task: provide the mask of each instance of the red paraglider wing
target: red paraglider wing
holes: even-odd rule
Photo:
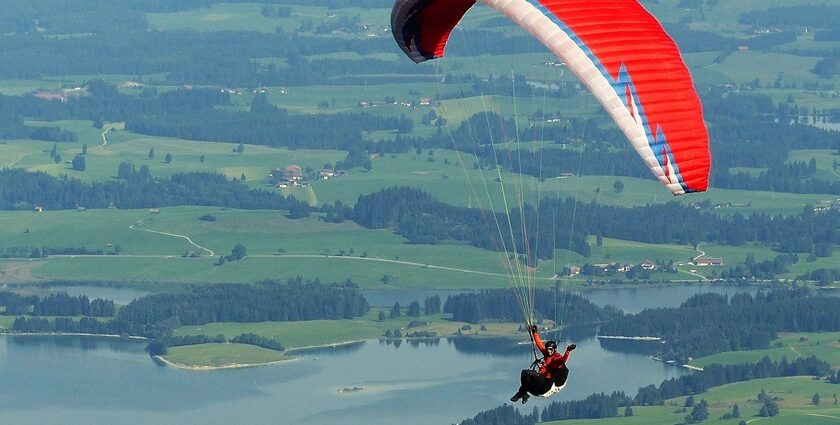
[[[707,190],[711,160],[708,147],[708,135],[703,119],[702,108],[688,71],[675,44],[655,18],[635,0],[479,0],[485,4],[503,13],[538,39],[560,58],[588,88],[606,109],[659,181],[675,194]],[[451,31],[473,4],[473,0],[397,0],[392,13],[392,30],[397,43],[412,60],[420,62],[442,56]]]
[[[413,60],[418,63],[443,56],[445,47],[452,29],[456,26],[466,12],[475,4],[475,0],[398,0],[394,5],[391,18],[393,36],[403,51]]]

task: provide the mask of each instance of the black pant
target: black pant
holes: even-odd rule
[[[537,372],[529,369],[522,370],[520,378],[521,384],[519,391],[520,394],[524,394],[529,393],[538,396],[544,394],[551,388],[553,383],[559,387],[565,384],[568,377],[569,369],[564,366],[552,373],[554,382],[544,377]]]
[[[535,371],[527,369],[521,371],[520,381],[521,379],[521,385],[519,389],[519,394],[524,394],[529,393],[533,395],[541,395],[547,392],[552,387],[552,382]]]

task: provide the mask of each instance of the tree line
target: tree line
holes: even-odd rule
[[[736,246],[751,242],[759,242],[785,253],[811,253],[824,256],[825,247],[840,245],[840,234],[832,230],[840,227],[840,212],[833,211],[817,213],[806,207],[801,214],[788,216],[754,213],[747,216],[737,213],[730,216],[722,216],[713,212],[711,204],[705,209],[673,202],[633,207],[606,206],[595,203],[581,204],[570,198],[563,200],[552,198],[541,201],[538,209],[529,205],[523,206],[525,224],[518,207],[506,214],[502,211],[492,212],[453,206],[434,200],[429,194],[415,188],[401,187],[386,189],[359,197],[352,211],[337,205],[327,207],[334,218],[351,219],[368,228],[387,228],[417,244],[466,243],[489,250],[532,253],[525,261],[550,258],[556,248],[564,248],[588,257],[590,250],[586,237],[590,235],[659,244],[663,243],[692,244],[710,242]],[[506,223],[513,222],[513,241],[509,232],[498,232],[494,223]],[[758,278],[761,267],[746,271]],[[527,241],[522,234],[541,236]],[[570,223],[568,218],[574,216],[580,218]]]
[[[285,349],[282,344],[272,338],[263,337],[252,333],[244,333],[230,339],[226,339],[223,335],[217,335],[213,337],[202,335],[168,336],[160,337],[150,342],[147,347],[149,354],[153,356],[159,356],[166,355],[169,347],[192,345],[209,344],[213,343],[218,344],[229,342],[233,343],[253,345],[277,351],[284,351]]]
[[[173,90],[159,93],[154,89],[146,89],[138,96],[119,93],[117,88],[100,80],[92,80],[85,83],[86,95],[70,97],[64,102],[47,101],[30,95],[18,96],[0,95],[0,111],[8,112],[0,121],[7,124],[0,132],[0,137],[13,138],[32,138],[61,142],[77,141],[76,134],[53,127],[28,127],[23,124],[23,116],[46,121],[69,119],[89,120],[99,123],[104,121],[125,122],[125,129],[139,133],[196,140],[229,142],[314,149],[346,149],[364,145],[363,132],[398,129],[401,124],[400,117],[383,117],[365,113],[309,114],[290,115],[287,110],[269,104],[264,94],[257,94],[247,110],[240,108],[218,109],[232,106],[229,93],[213,88],[194,88]]]
[[[221,206],[244,209],[278,209],[287,210],[299,203],[293,196],[286,197],[275,192],[252,189],[235,179],[230,181],[220,173],[199,172],[177,173],[168,178],[151,178],[145,165],[136,171],[133,164],[120,165],[118,179],[101,182],[87,183],[64,176],[55,177],[43,172],[31,172],[21,169],[0,169],[0,184],[4,189],[0,194],[0,210],[14,210],[29,209],[39,206],[50,210],[73,209],[80,207],[104,209],[110,207],[129,209],[185,205]]]
[[[540,412],[535,411],[530,414],[523,414],[518,410],[506,404],[479,414],[459,423],[472,425],[523,424],[531,425],[540,422],[557,421],[571,419],[600,419],[620,416],[619,409],[623,408],[623,416],[632,416],[631,406],[644,406],[663,405],[666,399],[701,393],[711,388],[731,383],[763,378],[791,376],[809,376],[822,377],[831,373],[831,365],[815,357],[804,358],[800,357],[791,362],[784,358],[778,362],[771,361],[767,356],[758,362],[753,364],[723,365],[711,364],[702,371],[663,381],[659,386],[652,385],[640,388],[634,397],[630,397],[621,392],[593,394],[582,400],[552,402]],[[695,418],[703,415],[688,415]]]
[[[89,299],[86,295],[72,296],[65,292],[61,292],[43,297],[32,295],[23,295],[3,290],[0,294],[0,306],[6,307],[0,315],[9,316],[27,315],[36,316],[78,316],[101,317],[115,317],[116,309],[113,301],[99,298]]]
[[[688,364],[688,359],[705,356],[725,351],[767,349],[780,332],[817,332],[840,331],[840,316],[834,313],[840,310],[840,298],[813,296],[805,289],[792,290],[781,290],[753,295],[741,293],[729,297],[717,294],[702,294],[694,296],[677,308],[662,308],[645,310],[637,314],[619,317],[601,324],[600,334],[615,336],[656,336],[664,340],[658,355],[665,359],[673,359]]]
[[[433,199],[429,194],[418,189],[407,187],[385,189],[359,197],[352,211],[352,219],[363,226],[376,229],[387,228],[404,237],[412,244],[432,244],[466,242],[474,246],[490,250],[525,253],[526,249],[535,254],[523,260],[533,263],[538,258],[552,258],[554,247],[563,246],[588,257],[589,247],[586,241],[586,232],[575,232],[566,225],[556,225],[546,217],[565,217],[564,212],[573,210],[575,202],[571,200],[542,203],[538,212],[530,206],[523,207],[524,215],[517,209],[513,209],[508,214],[463,207],[455,207]],[[512,232],[498,232],[490,223],[508,223],[508,219],[512,224]],[[525,239],[524,234],[541,234],[540,238]],[[334,210],[334,213],[349,213],[349,210]],[[528,233],[522,232],[525,227]]]
[[[426,138],[401,136],[394,142],[364,140],[364,132],[406,128],[404,117],[384,117],[361,113],[290,115],[287,110],[270,105],[263,94],[257,95],[246,111],[219,107],[231,106],[229,95],[216,89],[198,88],[159,92],[149,89],[139,96],[120,94],[114,86],[95,80],[85,83],[90,95],[71,98],[66,102],[51,102],[29,96],[0,96],[0,111],[8,111],[9,131],[22,125],[24,116],[45,120],[74,119],[125,121],[127,129],[139,133],[199,140],[220,141],[315,149],[347,149],[350,153],[343,167],[371,166],[366,152],[405,152],[412,148],[442,147],[464,151],[478,156],[481,167],[496,166],[545,179],[568,173],[587,175],[608,175],[650,178],[650,174],[625,141],[624,136],[609,123],[610,119],[603,111],[597,119],[565,118],[558,124],[545,125],[545,112],[536,113],[532,125],[520,128],[510,119],[504,119],[496,114],[477,114],[448,133],[439,132]],[[803,111],[789,101],[776,104],[768,97],[736,94],[711,89],[703,98],[710,129],[711,150],[715,160],[710,183],[715,187],[749,190],[767,190],[797,193],[839,193],[840,184],[819,178],[815,162],[790,162],[787,157],[792,149],[832,149],[837,142],[831,132],[796,122]],[[525,140],[549,140],[581,147],[574,149],[543,149],[539,151],[494,149],[491,140],[507,140],[515,135]],[[76,134],[64,135],[37,126],[29,136],[48,140],[73,141]],[[766,168],[757,174],[729,171],[736,167]],[[513,79],[530,88],[520,76]],[[241,131],[243,124],[249,131]]]
[[[103,322],[87,316],[75,321],[72,317],[60,317],[52,320],[32,315],[20,315],[11,329],[17,332],[77,332],[143,336],[151,338],[168,338],[174,328],[185,325],[197,325],[216,322],[235,322],[246,323],[270,321],[335,320],[352,318],[365,314],[370,307],[353,282],[323,284],[319,280],[305,281],[301,278],[293,278],[284,283],[274,280],[265,280],[252,285],[242,284],[226,284],[195,287],[188,292],[175,294],[154,294],[135,299],[118,311],[115,318]],[[39,298],[25,298],[25,303],[14,296],[6,295],[16,314],[25,314]],[[62,312],[70,310],[56,310],[55,298],[48,297],[46,306],[54,312]],[[60,296],[59,300],[65,300],[67,296]]]
[[[80,8],[77,1],[65,1],[51,9],[39,5],[13,4],[0,20],[5,39],[0,54],[17,59],[0,64],[0,73],[3,77],[35,79],[53,75],[116,74],[133,75],[164,74],[168,84],[223,84],[253,87],[264,85],[332,84],[349,75],[372,74],[434,73],[433,68],[416,68],[406,61],[307,59],[303,56],[339,52],[371,53],[398,52],[390,37],[359,37],[348,39],[318,36],[340,24],[303,19],[296,30],[288,32],[279,27],[271,34],[252,31],[195,31],[181,30],[151,31],[146,13],[169,13],[207,7],[219,2],[211,0],[191,0],[172,5],[157,0],[148,2],[128,1],[109,7],[97,7],[108,2],[97,0]],[[745,43],[753,50],[766,51],[795,37],[806,21],[808,29],[827,30],[835,9],[831,7],[807,11],[803,6],[779,11],[754,11],[740,18],[752,25],[767,22],[784,24],[794,17],[806,16],[780,33],[762,34],[743,40],[690,29],[688,22],[667,24],[669,33],[685,52],[731,52]],[[509,27],[514,25],[500,16],[477,28],[465,27],[448,49],[460,57],[517,52],[544,52],[545,48],[528,36],[497,31],[499,27]],[[367,0],[354,3],[343,0],[320,2],[328,7],[388,8],[393,4],[382,0]],[[266,57],[283,58],[289,67],[261,63],[257,59]],[[284,10],[291,4],[305,3],[297,0],[285,2],[265,1],[263,11],[276,3]],[[85,37],[60,37],[60,35],[85,34]],[[54,58],[44,62],[43,57]]]
[[[443,312],[452,314],[453,320],[471,323],[478,323],[484,320],[498,320],[512,322],[523,322],[522,309],[516,297],[515,291],[511,289],[498,289],[471,293],[465,293],[448,296],[443,308]],[[576,294],[563,293],[559,294],[555,291],[537,288],[533,295],[535,312],[538,320],[545,318],[549,319],[560,318],[563,324],[576,325],[608,321],[618,317],[621,313],[615,309],[597,307],[588,300]]]
[[[714,163],[710,180],[711,187],[796,193],[818,193],[835,194],[840,192],[840,183],[818,178],[816,162],[788,161],[789,155],[793,149],[836,149],[836,133],[798,122],[800,116],[812,113],[786,101],[776,105],[769,96],[734,94],[721,90],[711,90],[703,95],[705,118],[709,121],[710,147]],[[624,136],[608,122],[610,118],[602,113],[598,119],[583,120],[565,117],[557,124],[544,124],[544,118],[526,127],[517,126],[512,120],[491,113],[475,115],[445,135],[437,135],[422,143],[413,141],[418,146],[440,146],[463,151],[480,158],[480,165],[485,168],[499,166],[506,170],[546,179],[569,173],[577,175],[605,175],[650,178],[650,173],[625,140]],[[517,134],[523,140],[551,140],[576,147],[572,149],[544,149],[538,150],[498,148],[493,144],[511,139]],[[731,170],[737,167],[766,168],[755,175]]]
[[[367,302],[352,282],[323,284],[318,280],[306,282],[298,278],[283,283],[273,280],[266,280],[253,285],[227,284],[198,287],[187,293],[175,294],[155,294],[135,299],[120,310],[118,318],[153,329],[162,323],[175,322],[176,326],[187,325],[197,325],[216,322],[242,322],[326,320],[348,319],[362,315],[370,309]]]
[[[107,252],[100,248],[93,249],[85,247],[51,247],[43,246],[39,247],[31,246],[15,246],[6,248],[0,247],[0,258],[45,258],[51,255],[96,255],[117,254],[116,251]]]
[[[378,192],[360,196],[353,208],[339,203],[324,206],[328,221],[337,222],[350,219],[368,228],[387,228],[417,244],[467,243],[488,250],[532,253],[526,258],[513,259],[533,264],[535,260],[551,258],[555,248],[565,248],[588,257],[590,248],[586,237],[591,235],[651,243],[695,244],[703,241],[735,246],[750,242],[763,243],[783,253],[810,253],[820,256],[830,255],[832,245],[840,245],[840,234],[831,230],[840,227],[840,213],[833,211],[817,213],[806,207],[801,214],[788,216],[761,214],[721,216],[712,212],[710,202],[707,210],[674,202],[630,208],[595,204],[579,204],[573,199],[546,198],[537,208],[529,205],[514,209],[507,214],[453,206],[434,200],[429,194],[414,188],[386,188]],[[0,210],[18,210],[39,207],[55,210],[61,209],[118,207],[127,209],[187,205],[220,206],[243,209],[305,210],[299,217],[309,215],[310,207],[292,197],[265,190],[255,190],[235,179],[229,180],[221,174],[201,172],[177,173],[168,178],[153,178],[145,165],[138,168],[129,162],[119,165],[116,180],[88,183],[66,177],[54,177],[42,172],[30,172],[20,169],[0,169]],[[8,255],[24,256],[49,255],[51,249],[19,248],[5,248]],[[762,277],[761,268],[733,271],[732,277]],[[513,232],[497,232],[492,223],[508,223],[513,223]],[[71,253],[82,248],[54,248],[56,253]],[[540,238],[524,239],[525,234],[540,234]],[[574,216],[582,218],[570,223],[567,218]]]

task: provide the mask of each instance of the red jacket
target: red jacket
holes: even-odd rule
[[[557,351],[549,356],[548,352],[538,333],[534,332],[533,336],[535,344],[540,351],[545,356],[543,362],[539,370],[540,375],[550,380],[553,380],[553,373],[564,366],[570,355],[570,351],[566,350],[564,354],[560,355]]]

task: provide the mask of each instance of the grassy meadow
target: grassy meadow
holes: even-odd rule
[[[813,380],[810,376],[760,379],[720,386],[693,396],[696,403],[704,398],[709,404],[709,418],[701,423],[708,424],[735,425],[744,420],[748,423],[754,423],[776,425],[826,425],[840,423],[840,408],[833,400],[838,391],[837,386],[821,380]],[[683,409],[686,397],[679,397],[666,401],[666,406],[644,406],[632,407],[634,416],[592,420],[568,420],[543,423],[550,425],[587,425],[591,424],[624,425],[670,425],[682,423],[692,408]],[[776,401],[780,410],[779,416],[765,418],[757,416],[761,405],[756,398],[762,390]],[[719,417],[731,412],[734,404],[738,405],[741,418],[724,420]],[[811,401],[814,394],[820,394],[820,405],[813,405]],[[623,414],[623,409],[619,409],[619,414]]]
[[[726,352],[692,360],[690,364],[693,366],[702,367],[712,363],[725,364],[754,363],[767,356],[775,361],[779,361],[783,358],[790,360],[801,357],[816,356],[828,362],[836,367],[840,367],[840,332],[828,332],[824,333],[789,333],[783,334],[776,340],[771,343],[771,349]]]
[[[165,358],[169,361],[195,367],[220,367],[234,364],[260,364],[294,358],[294,350],[309,347],[335,345],[382,337],[386,331],[400,330],[404,334],[415,332],[433,332],[442,337],[453,335],[460,333],[473,336],[518,336],[518,324],[508,323],[487,323],[482,330],[477,325],[464,330],[465,323],[452,321],[443,315],[423,316],[415,318],[405,316],[405,307],[401,317],[378,320],[379,309],[373,308],[364,316],[348,320],[329,320],[286,322],[237,323],[214,323],[196,326],[181,326],[173,332],[173,336],[204,335],[223,335],[229,339],[245,333],[250,333],[278,341],[288,350],[285,354],[275,351],[239,344],[203,344],[171,348]],[[385,309],[385,314],[389,315],[389,310]],[[254,360],[249,363],[245,360]]]
[[[832,198],[825,195],[801,194],[715,189],[706,193],[674,198],[653,179],[609,176],[587,176],[539,181],[535,178],[504,171],[474,169],[476,158],[470,154],[436,148],[431,156],[428,151],[388,155],[373,159],[373,169],[367,172],[355,168],[340,178],[313,181],[310,188],[283,188],[282,192],[317,205],[340,200],[352,206],[360,194],[372,193],[387,187],[406,185],[421,188],[446,203],[463,206],[502,210],[504,203],[503,190],[509,203],[536,202],[537,197],[571,197],[586,203],[593,201],[609,205],[632,206],[672,201],[691,203],[708,199],[714,203],[733,203],[732,207],[716,209],[720,214],[760,212],[770,214],[798,214],[805,205]],[[343,151],[292,150],[267,146],[247,145],[241,156],[233,152],[237,144],[197,141],[141,135],[123,130],[119,124],[110,124],[103,140],[103,131],[94,127],[88,121],[61,121],[56,123],[61,128],[79,133],[79,142],[55,144],[50,142],[27,140],[12,140],[0,145],[0,166],[24,168],[31,171],[42,171],[54,175],[67,175],[87,182],[113,179],[121,162],[129,161],[137,167],[148,166],[153,176],[166,177],[178,172],[219,172],[230,178],[246,178],[245,182],[253,188],[270,188],[268,175],[272,170],[294,164],[318,170],[328,163],[333,164],[347,156]],[[819,172],[827,176],[834,176],[833,163],[836,157],[831,151],[796,151],[791,160],[817,159]],[[87,145],[86,172],[73,171],[67,162],[82,151],[83,145]],[[49,154],[54,145],[62,159],[57,165]],[[616,181],[621,181],[625,188],[620,194],[611,189]],[[568,164],[568,172],[576,173],[578,164]],[[167,163],[163,160],[167,153],[172,155],[172,161]],[[155,154],[149,159],[150,150]]]
[[[243,333],[251,333],[278,341],[288,350],[318,346],[338,344],[381,337],[388,330],[401,329],[402,334],[420,331],[436,332],[441,337],[457,333],[466,323],[452,321],[443,315],[423,316],[415,318],[403,316],[396,318],[387,318],[382,321],[378,320],[379,309],[374,308],[363,317],[339,321],[329,320],[289,322],[235,323],[215,323],[197,326],[181,326],[172,333],[176,336],[201,335],[223,335],[227,338],[232,338]],[[481,331],[477,325],[464,333],[477,336],[486,335],[517,335],[517,324],[510,323],[486,324],[486,330]],[[421,321],[427,324],[409,327],[411,321]],[[386,315],[390,312],[385,310]]]
[[[146,18],[152,30],[166,31],[179,30],[210,31],[256,31],[270,33],[281,31],[289,33],[298,31],[303,20],[316,24],[326,21],[344,18],[363,18],[363,23],[386,23],[391,11],[385,8],[370,9],[354,8],[338,8],[334,9],[318,6],[291,6],[291,16],[287,18],[266,17],[260,12],[265,4],[253,3],[217,3],[209,7],[170,13],[147,13]],[[390,32],[381,25],[376,25],[369,32],[382,37],[390,37]],[[350,38],[359,38],[368,37],[368,32],[358,33]]]
[[[293,359],[281,352],[247,344],[217,343],[196,345],[172,347],[168,349],[165,359],[172,363],[198,369],[204,368],[233,367],[248,365],[264,364]]]
[[[66,175],[85,181],[106,181],[115,177],[119,164],[128,161],[138,167],[146,165],[154,177],[166,177],[179,172],[220,172],[230,178],[239,178],[244,174],[248,184],[254,187],[262,187],[268,185],[268,173],[275,168],[281,168],[294,164],[319,170],[328,162],[333,163],[345,157],[347,152],[333,151],[308,151],[253,145],[247,145],[241,156],[233,151],[238,144],[194,141],[142,135],[121,130],[118,125],[106,133],[103,141],[103,131],[93,127],[89,121],[61,121],[56,123],[61,128],[75,132],[80,136],[78,142],[56,144],[49,142],[26,140],[13,140],[0,145],[0,166],[25,168],[30,171],[42,171],[54,175]],[[87,145],[86,168],[84,172],[74,171],[66,162],[81,153],[84,145]],[[54,145],[62,159],[62,163],[56,164],[49,154]],[[168,164],[164,160],[166,154],[171,154],[173,160]],[[153,158],[148,156],[153,149]]]
[[[388,231],[367,229],[352,222],[326,223],[317,215],[297,220],[288,219],[282,211],[255,210],[251,211],[209,207],[170,207],[153,214],[146,210],[31,211],[3,212],[0,216],[0,247],[19,247],[84,248],[119,254],[98,256],[54,255],[44,259],[7,259],[0,261],[2,281],[77,280],[129,283],[156,282],[181,283],[251,282],[269,278],[285,279],[299,275],[309,279],[340,281],[350,278],[363,287],[383,287],[382,278],[389,275],[388,288],[475,288],[506,287],[510,284],[503,254],[463,245],[408,245],[403,238]],[[555,260],[542,261],[536,272],[537,286],[551,286],[555,272],[568,264],[619,262],[637,264],[644,260],[674,261],[683,273],[654,275],[653,279],[692,280],[721,268],[696,268],[687,261],[701,253],[685,245],[658,245],[604,238],[601,247],[592,238],[592,255],[588,258],[557,249]],[[743,262],[750,253],[756,261],[772,260],[778,254],[763,246],[732,246],[704,244],[699,248],[708,256],[724,258],[727,267]],[[819,267],[831,267],[837,256],[794,264],[791,277]],[[246,246],[248,258],[216,266],[219,255],[228,255],[237,243]],[[202,215],[213,215],[216,221],[199,221]],[[578,276],[569,283],[583,282],[586,277]],[[200,258],[183,258],[188,253],[198,254]]]

